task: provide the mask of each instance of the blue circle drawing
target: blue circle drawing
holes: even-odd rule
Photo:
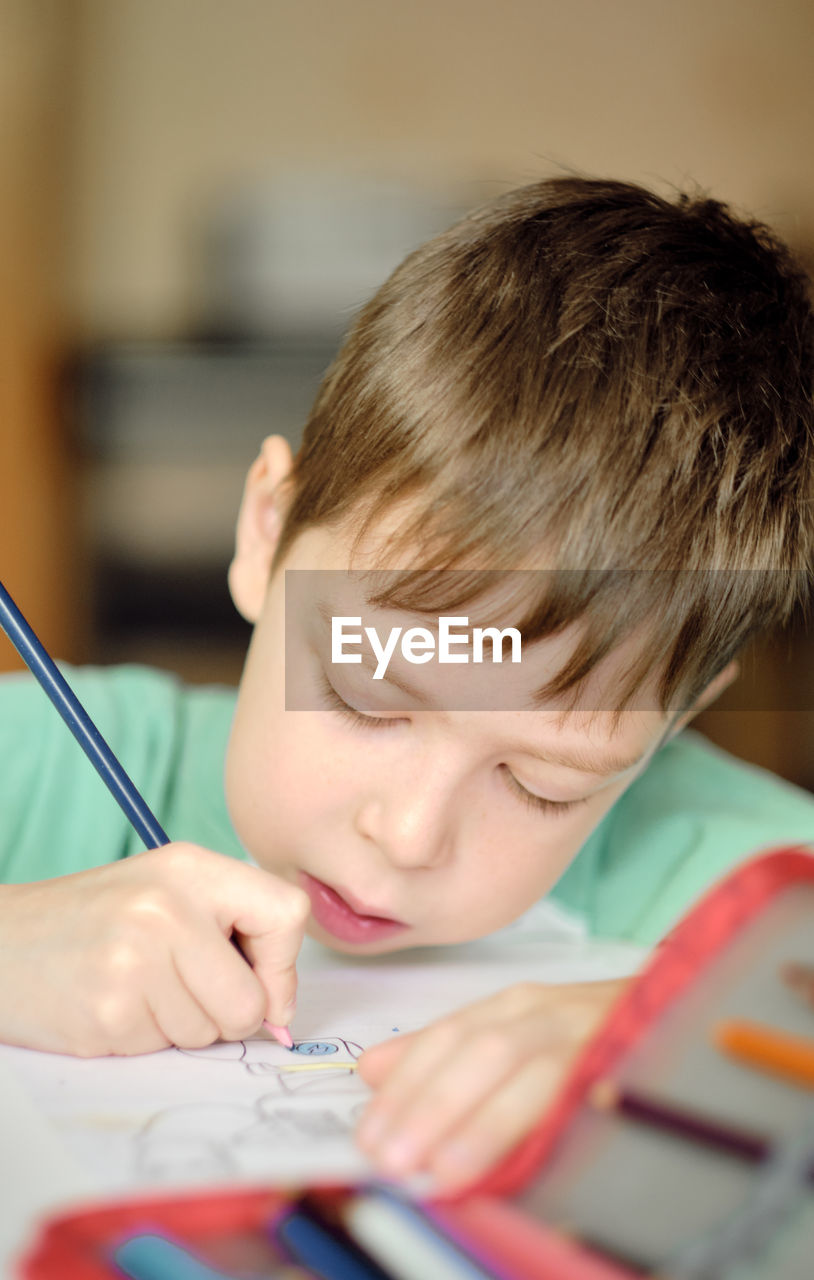
[[[310,1041],[302,1041],[294,1045],[293,1052],[308,1056],[323,1056],[337,1053],[339,1047],[328,1042]]]

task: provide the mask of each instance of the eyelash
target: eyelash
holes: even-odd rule
[[[377,730],[390,727],[401,722],[403,718],[370,716],[360,712],[346,703],[330,683],[324,673],[319,673],[323,696],[329,709],[336,711],[354,727]],[[505,765],[500,765],[501,771],[510,791],[529,809],[551,815],[563,815],[585,802],[580,800],[564,802],[557,802],[535,795],[524,788]]]
[[[358,728],[375,729],[388,728],[402,722],[403,717],[382,717],[366,715],[347,704],[330,683],[324,673],[320,673],[320,680],[323,696],[329,708],[337,712],[353,726]]]
[[[501,769],[507,786],[512,792],[527,808],[554,816],[560,816],[574,809],[585,801],[582,800],[564,801],[553,801],[536,795],[530,792],[516,779],[507,766],[501,765]]]

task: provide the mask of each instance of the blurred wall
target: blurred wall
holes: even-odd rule
[[[69,325],[66,285],[67,170],[72,147],[71,120],[73,23],[70,8],[56,0],[0,0],[0,579],[35,621],[44,641],[63,657],[76,657],[81,649],[81,610],[74,606],[83,581],[77,546],[75,467],[61,406],[61,382]],[[0,634],[0,669],[19,664],[11,647]]]
[[[231,183],[305,168],[409,177],[436,187],[471,182],[481,191],[536,178],[556,164],[653,183],[697,182],[771,220],[795,243],[814,242],[814,167],[810,162],[814,101],[814,4],[806,0],[422,0],[119,0],[73,0],[78,36],[73,203],[73,292],[84,333],[172,332],[187,321],[191,310],[194,246],[190,242],[198,210]]]

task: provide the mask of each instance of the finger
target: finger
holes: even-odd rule
[[[116,1009],[112,1000],[104,1010],[100,1010],[100,1020],[105,1030],[105,1044],[99,1044],[84,1056],[134,1056],[157,1051],[171,1046],[171,1042],[158,1024],[146,999],[142,998],[135,1006],[128,1000],[126,1007],[120,1000]]]
[[[432,1153],[497,1091],[532,1058],[538,1058],[546,1052],[547,1030],[540,1016],[528,1016],[512,1023],[509,1031],[502,1025],[481,1026],[460,1038],[456,1048],[404,1102],[400,1109],[391,1113],[391,1126],[383,1131],[370,1153],[387,1173],[400,1176],[426,1166]]]
[[[476,1049],[462,1060],[457,1056],[440,1067],[392,1118],[391,1126],[383,1130],[376,1145],[368,1152],[384,1173],[393,1176],[403,1176],[429,1166],[431,1154],[504,1082],[511,1067],[510,1046],[494,1041],[496,1053],[480,1052]]]
[[[432,1153],[509,1078],[521,1070],[529,1060],[549,1061],[555,1076],[560,1077],[574,1050],[574,1039],[585,1018],[564,1018],[560,1009],[549,1007],[545,990],[520,987],[502,993],[504,999],[497,1015],[493,1001],[483,1002],[416,1036],[415,1051],[396,1066],[363,1117],[358,1134],[359,1145],[388,1173],[401,1176],[427,1166]],[[427,1036],[434,1042],[435,1057],[420,1042]]]
[[[256,1031],[264,1018],[267,1004],[267,993],[245,958],[223,935],[215,924],[202,928],[175,947],[173,959],[180,980],[215,1027],[217,1032],[224,1040],[238,1040]]]
[[[158,1027],[169,1042],[179,1048],[186,1049],[199,1048],[212,1043],[220,1037],[220,1028],[206,1011],[184,982],[174,964],[175,981],[164,975],[153,986],[147,997],[148,1006]]]
[[[382,1068],[378,1084],[379,1091],[366,1110],[356,1138],[364,1148],[371,1151],[380,1141],[385,1130],[392,1126],[398,1112],[408,1106],[411,1098],[420,1092],[445,1058],[460,1052],[460,1047],[467,1035],[480,1029],[508,1024],[530,1005],[531,985],[515,988],[490,996],[432,1024],[420,1032],[403,1037],[404,1049],[398,1054],[387,1046],[398,1042],[387,1042],[369,1051],[371,1071],[377,1072],[379,1064],[375,1055],[381,1054]],[[536,985],[533,993],[539,1005],[541,989]]]
[[[238,933],[237,941],[263,992],[264,1002],[263,1017],[277,1028],[287,1028],[295,1013],[298,981],[296,963],[305,928],[296,934],[290,932],[284,937],[270,936],[265,939],[246,938]]]
[[[507,1079],[499,1089],[476,1110],[470,1113],[458,1129],[448,1135],[427,1161],[427,1167],[433,1175],[435,1185],[446,1193],[457,1192],[480,1178],[516,1145],[539,1121],[555,1096],[561,1080],[559,1065],[551,1058],[535,1058]]]
[[[297,983],[296,960],[301,947],[310,910],[310,903],[306,894],[295,887],[274,880],[271,896],[267,899],[265,913],[242,914],[233,922],[239,943],[266,995],[265,1017],[276,1026],[288,1026],[295,1012]]]
[[[415,1040],[417,1033],[407,1033],[378,1044],[364,1051],[358,1060],[359,1075],[371,1088],[378,1088],[389,1075]]]
[[[266,1005],[261,1016],[280,1026],[287,1026],[293,1015],[296,992],[296,958],[301,946],[310,910],[310,900],[303,890],[267,872],[194,846],[176,845],[173,849],[173,873],[188,878],[192,869],[199,902],[207,901],[223,937],[235,936],[266,994]]]
[[[399,1118],[433,1078],[443,1062],[455,1054],[461,1039],[454,1017],[428,1027],[416,1035],[400,1057],[363,1114],[357,1133],[357,1140],[362,1148],[371,1155],[380,1150],[387,1134],[396,1128]]]

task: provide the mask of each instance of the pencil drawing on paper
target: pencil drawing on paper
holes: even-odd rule
[[[149,1118],[135,1136],[135,1169],[139,1176],[161,1181],[186,1179],[198,1181],[268,1171],[269,1157],[277,1150],[291,1149],[292,1145],[322,1144],[350,1140],[362,1103],[343,1111],[333,1107],[303,1108],[295,1102],[285,1105],[276,1094],[262,1096],[250,1104],[181,1104],[164,1109]]]
[[[135,1173],[152,1181],[205,1180],[267,1171],[273,1150],[349,1141],[367,1090],[353,1069],[363,1046],[339,1037],[296,1042],[293,1051],[280,1052],[280,1045],[265,1039],[218,1043],[201,1050],[177,1050],[185,1056],[222,1063],[232,1061],[251,1076],[273,1077],[274,1089],[245,1103],[211,1101],[175,1104],[155,1112],[140,1127],[134,1138]],[[316,1071],[309,1070],[303,1059],[329,1059],[336,1055],[337,1060]]]
[[[270,1075],[275,1077],[281,1092],[336,1093],[341,1081],[350,1081],[356,1093],[355,1064],[364,1048],[356,1042],[338,1037],[324,1040],[304,1040],[295,1042],[293,1050],[282,1050],[278,1044],[267,1039],[256,1039],[232,1042],[219,1042],[202,1049],[177,1051],[189,1057],[222,1062],[231,1060],[240,1064],[249,1075]],[[319,1073],[304,1072],[301,1058],[322,1058],[337,1055],[336,1063],[327,1064]]]

